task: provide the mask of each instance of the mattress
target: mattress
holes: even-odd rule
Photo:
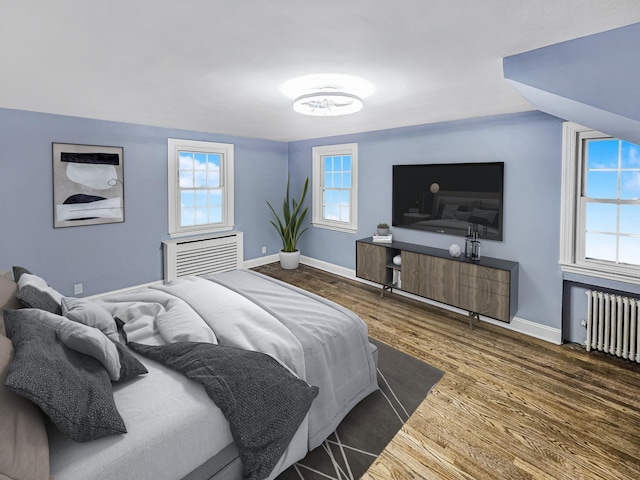
[[[180,479],[203,464],[233,441],[229,427],[220,410],[211,400],[201,386],[180,374],[144,357],[133,353],[147,368],[149,373],[125,384],[113,384],[115,402],[128,430],[127,434],[108,437],[84,443],[76,443],[50,424],[48,430],[50,449],[50,465],[52,477],[56,480],[93,480],[100,478],[115,480],[152,478],[157,479]],[[180,450],[180,455],[175,455],[176,450]]]

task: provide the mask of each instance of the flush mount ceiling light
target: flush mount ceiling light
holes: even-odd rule
[[[357,112],[361,110],[363,106],[363,102],[361,98],[353,94],[342,92],[326,90],[314,93],[304,94],[294,99],[293,108],[296,112],[307,115],[318,116],[335,116],[349,114]]]
[[[363,108],[363,99],[373,93],[374,87],[367,81],[357,77],[335,74],[317,74],[294,78],[284,83],[280,88],[283,94],[293,99],[293,107],[296,112],[303,114],[317,116],[335,116],[355,113]]]

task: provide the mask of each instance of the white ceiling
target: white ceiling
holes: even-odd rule
[[[69,0],[0,0],[0,107],[284,141],[296,140],[524,111],[533,109],[502,76],[502,57],[640,21],[640,0],[347,0],[111,0],[105,1]],[[291,78],[315,73],[349,74],[365,78],[377,88],[360,113],[342,117],[306,117],[292,111],[291,100],[278,91],[281,84]]]

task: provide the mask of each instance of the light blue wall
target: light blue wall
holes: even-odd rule
[[[640,46],[640,22],[631,25],[518,54],[504,59],[504,74],[536,109],[636,143],[640,143],[640,96],[638,92],[638,80],[640,76]]]
[[[161,241],[167,239],[167,141],[168,137],[231,143],[235,144],[235,213],[236,229],[244,232],[244,255],[247,260],[261,256],[261,246],[267,246],[267,254],[276,253],[280,247],[279,239],[268,221],[268,212],[265,200],[280,201],[287,174],[287,147],[286,143],[77,118],[4,109],[0,110],[0,270],[8,270],[13,265],[21,265],[44,277],[52,286],[65,295],[72,295],[74,283],[84,283],[84,294],[92,294],[160,280],[163,276]],[[52,198],[52,142],[118,146],[124,146],[125,223],[54,229]]]
[[[517,317],[559,329],[561,321],[561,272],[558,264],[559,254],[562,125],[561,120],[542,113],[527,113],[398,129],[354,135],[294,142],[289,145],[289,165],[298,185],[306,175],[311,175],[311,150],[313,146],[357,142],[359,158],[359,229],[357,234],[348,234],[312,227],[300,243],[302,252],[311,257],[348,268],[355,269],[355,240],[372,234],[378,222],[391,223],[392,165],[418,163],[505,162],[504,242],[482,241],[482,255],[517,261],[520,265],[519,297]],[[396,240],[443,248],[447,248],[453,243],[463,244],[460,237],[396,228],[391,228]]]

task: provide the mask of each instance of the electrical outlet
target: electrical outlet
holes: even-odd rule
[[[266,246],[262,246],[262,254],[266,254],[267,252],[267,248]]]
[[[78,295],[83,293],[83,284],[81,283],[77,283],[79,284],[74,284],[74,295]]]

